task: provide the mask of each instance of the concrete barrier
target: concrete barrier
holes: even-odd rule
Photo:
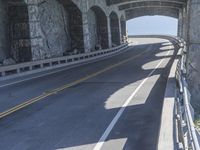
[[[200,146],[199,135],[194,124],[194,110],[191,104],[190,103],[191,99],[191,95],[189,90],[186,78],[186,55],[187,49],[186,44],[182,39],[183,48],[180,61],[179,62],[179,66],[178,64],[177,69],[176,78],[178,83],[177,84],[177,88],[176,107],[176,114],[178,129],[178,140],[180,146],[181,144],[181,149],[188,150],[200,150]]]
[[[184,41],[180,40],[182,39],[176,36],[168,35],[129,35],[128,38],[161,38],[166,39],[172,41],[173,41],[181,47],[183,47],[183,45]]]
[[[48,59],[30,62],[16,64],[14,65],[4,66],[0,67],[0,80],[4,80],[20,76],[25,75],[36,73],[44,71],[58,68],[68,66],[82,63],[93,60],[108,56],[121,51],[127,48],[128,46],[128,44],[127,43],[119,46],[108,49],[92,52],[75,55],[66,56],[55,58]]]
[[[175,135],[176,129],[176,121],[174,118],[174,113],[176,97],[176,92],[175,94],[176,88],[176,72],[178,61],[178,55],[179,55],[182,48],[180,50],[180,46],[177,39],[172,40],[176,43],[175,45],[179,50],[178,54],[175,59],[173,63],[169,74],[164,97],[163,104],[160,128],[158,141],[157,150],[172,150],[177,149],[177,145],[176,134]]]
[[[176,38],[175,40],[176,42],[180,42],[179,47],[180,47],[178,56],[182,56],[177,59],[174,62],[169,75],[163,104],[163,106],[161,122],[158,145],[157,149],[160,150],[172,149],[187,150],[200,150],[199,141],[199,134],[195,128],[193,120],[194,118],[194,112],[192,107],[190,103],[190,94],[185,77],[185,63],[185,56],[186,46],[183,40]]]

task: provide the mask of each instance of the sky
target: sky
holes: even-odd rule
[[[145,17],[140,17],[127,21],[127,26],[128,34],[131,35],[140,35],[157,34],[164,34],[177,35],[177,32],[178,20],[174,18],[162,16],[143,16]]]

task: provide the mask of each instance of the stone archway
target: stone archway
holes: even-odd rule
[[[76,4],[75,4],[70,0],[66,1],[62,0],[56,1],[58,0],[50,0],[52,1],[47,1],[39,5],[39,17],[41,28],[42,34],[42,38],[44,42],[44,49],[42,52],[42,57],[40,58],[48,58],[59,57],[64,55],[68,55],[72,53],[80,53],[84,51],[83,29],[82,17],[82,13]]]
[[[16,62],[15,63],[31,61],[32,57],[31,48],[30,35],[29,22],[28,11],[28,7],[26,3],[24,2],[13,2],[13,0],[6,1],[2,0],[0,2],[0,21],[1,19],[0,28],[1,35],[0,42],[0,52],[1,56],[0,57],[1,61],[4,61],[9,59],[10,61],[12,58],[12,62],[6,62],[5,66],[6,65],[10,65],[8,64]]]
[[[110,22],[111,34],[112,46],[115,46],[120,45],[120,33],[119,24],[119,20],[117,14],[114,12],[112,12],[109,17],[110,17]]]
[[[97,6],[93,6],[88,12],[88,18],[90,34],[91,46],[92,49],[105,49],[109,47],[108,36],[107,18],[105,14],[101,8]]]

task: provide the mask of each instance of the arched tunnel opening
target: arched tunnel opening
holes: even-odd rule
[[[26,3],[24,2],[18,2],[16,3],[12,0],[7,1],[1,0],[0,1],[0,34],[1,32],[0,39],[0,60],[1,64],[7,65],[16,63],[23,62],[31,61],[32,53],[31,55],[30,34],[29,25],[28,8]]]
[[[101,8],[97,6],[93,6],[88,12],[88,18],[89,30],[90,36],[91,50],[94,50],[105,49],[109,47],[108,42],[108,32],[107,23],[107,19],[106,15]]]
[[[84,46],[83,33],[83,28],[82,13],[78,7],[71,1],[64,1],[62,2],[66,12],[67,12],[68,22],[69,23],[66,23],[71,40],[70,46],[72,50],[74,49],[78,49],[80,52],[80,50],[84,50]]]
[[[115,12],[111,12],[110,17],[109,15],[110,19],[111,34],[112,45],[113,47],[119,45],[120,45],[120,35],[121,37],[120,32],[119,23],[119,19],[116,13]]]
[[[84,51],[83,29],[82,17],[82,13],[76,4],[71,1],[72,0],[65,1],[61,0],[57,1],[56,0],[52,0],[50,1],[46,1],[42,3],[38,6],[39,12],[39,18],[41,26],[42,36],[44,42],[44,46],[42,54],[42,58],[48,58],[59,57],[64,55],[68,55],[72,53],[80,53]]]
[[[128,20],[127,23],[128,36],[129,35],[155,35],[153,34],[162,35],[177,35],[178,31],[178,19],[170,17],[157,15],[155,16],[143,16]]]

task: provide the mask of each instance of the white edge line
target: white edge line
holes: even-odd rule
[[[101,150],[102,147],[105,142],[105,141],[115,125],[123,113],[125,109],[128,105],[132,99],[140,89],[143,85],[149,78],[157,69],[163,62],[166,59],[164,58],[163,58],[154,69],[155,70],[152,70],[148,76],[144,79],[136,89],[131,95],[125,102],[116,115],[107,128],[98,142],[95,146],[93,150]],[[165,56],[165,57],[169,55],[170,51],[168,51],[168,52]]]

